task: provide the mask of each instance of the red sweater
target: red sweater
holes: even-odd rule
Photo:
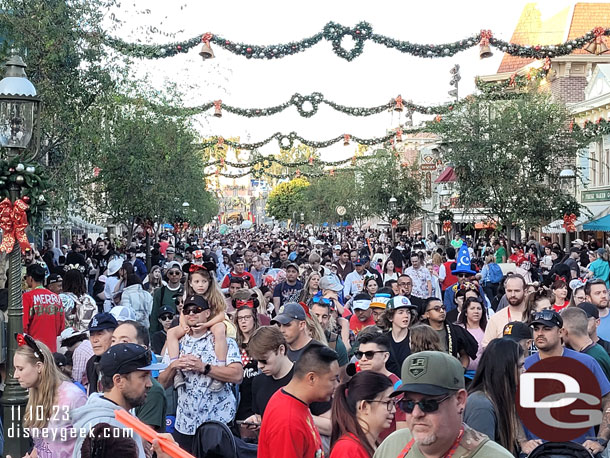
[[[51,352],[56,352],[56,340],[58,335],[63,331],[65,326],[63,305],[58,295],[45,288],[39,287],[23,294],[23,326],[24,332],[47,345]]]

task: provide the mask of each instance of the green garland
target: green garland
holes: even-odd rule
[[[296,177],[309,178],[318,178],[327,175],[334,175],[334,169],[326,171],[303,171],[299,170],[295,171],[291,174],[276,174],[262,168],[257,169],[251,169],[247,171],[235,174],[225,172],[218,170],[206,173],[204,177],[221,176],[228,178],[241,178],[249,175],[256,179],[266,176],[277,179],[283,179],[287,178],[291,179]],[[354,171],[352,167],[339,169],[341,172],[350,171]]]
[[[21,189],[21,197],[30,207],[28,211],[32,214],[36,214],[48,204],[43,193],[48,187],[48,181],[44,174],[44,168],[35,163],[25,163],[16,158],[6,161],[0,161],[0,195],[2,199],[11,197],[9,189],[12,183],[16,183]]]
[[[211,137],[215,140],[213,140],[195,145],[203,149],[211,147],[215,145],[227,145],[237,149],[253,150],[261,147],[269,143],[275,139],[282,150],[290,150],[294,145],[294,141],[297,140],[301,143],[314,148],[325,148],[345,139],[345,135],[349,135],[349,140],[362,145],[370,146],[383,143],[389,141],[397,136],[397,132],[392,132],[382,137],[365,139],[347,134],[340,135],[329,140],[321,141],[308,140],[300,136],[295,132],[291,132],[288,134],[276,133],[261,141],[252,143],[243,143],[226,140],[222,137]],[[402,131],[402,133],[413,133],[414,130]]]
[[[543,79],[548,75],[550,68],[550,60],[548,57],[545,61],[545,66],[542,68],[531,68],[526,75],[519,75],[514,73],[506,80],[491,82],[485,82],[478,77],[475,80],[476,88],[486,95],[496,94],[499,91],[514,89],[523,89],[533,82],[538,82]]]
[[[299,41],[264,46],[233,41],[218,35],[208,34],[209,42],[234,54],[256,59],[277,59],[302,52],[317,44],[324,39],[332,43],[332,49],[338,57],[351,61],[362,54],[365,41],[370,40],[375,43],[415,56],[427,58],[449,57],[480,44],[482,39],[499,50],[514,56],[528,58],[541,58],[567,55],[588,44],[598,36],[610,36],[610,29],[597,28],[577,38],[555,45],[522,45],[512,43],[493,37],[490,31],[484,31],[454,42],[434,45],[413,43],[399,40],[383,35],[373,33],[371,24],[362,21],[354,27],[347,27],[330,21],[321,32]],[[106,44],[121,53],[134,57],[152,59],[163,58],[187,52],[201,43],[204,36],[200,35],[183,41],[159,45],[129,43],[117,38],[106,36],[104,40]],[[353,37],[354,47],[348,52],[342,45],[342,39],[347,36]]]
[[[358,161],[371,159],[374,157],[368,156],[354,156],[346,159],[335,161],[325,161],[312,156],[310,159],[291,162],[286,162],[277,158],[273,155],[267,156],[263,156],[255,152],[253,159],[247,162],[234,162],[221,159],[216,159],[205,164],[204,167],[214,166],[218,165],[231,167],[240,169],[249,168],[259,165],[264,168],[268,168],[274,163],[275,163],[283,167],[289,167],[294,168],[299,167],[310,166],[335,167],[344,165],[350,162],[354,163]]]

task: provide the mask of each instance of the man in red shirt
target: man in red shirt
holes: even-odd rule
[[[363,293],[359,293],[354,298],[352,305],[354,312],[350,319],[349,318],[350,329],[356,334],[365,327],[371,325],[375,325],[375,321],[372,315],[372,309],[370,308],[371,300],[367,294]]]
[[[253,276],[249,272],[245,271],[245,262],[243,258],[238,258],[234,265],[234,271],[229,273],[224,277],[221,287],[223,289],[229,288],[230,282],[231,277],[240,277],[245,279],[248,283],[250,288],[256,288],[256,283]]]
[[[318,430],[314,424],[308,405],[314,402],[328,402],[339,383],[339,368],[336,352],[321,344],[313,344],[306,349],[294,366],[294,374],[290,382],[272,396],[266,408],[261,427],[259,442],[258,456],[269,458],[319,458],[324,456],[323,446]]]
[[[28,266],[26,272],[26,282],[30,290],[23,294],[23,328],[24,332],[47,345],[52,352],[56,352],[56,344],[57,338],[64,329],[65,325],[63,305],[61,300],[58,295],[43,287],[42,284],[45,278],[45,268],[36,263]]]

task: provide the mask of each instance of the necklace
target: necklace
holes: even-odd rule
[[[463,436],[464,432],[464,426],[462,425],[459,433],[456,439],[447,453],[442,458],[452,458],[456,451]],[[400,453],[398,458],[406,458],[406,457],[416,441],[412,438],[410,441]]]

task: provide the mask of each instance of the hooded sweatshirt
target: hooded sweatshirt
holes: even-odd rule
[[[107,399],[100,393],[92,393],[89,397],[85,405],[72,411],[72,420],[74,427],[77,431],[86,431],[87,433],[78,433],[73,455],[73,458],[81,458],[81,447],[90,429],[92,430],[98,423],[106,423],[124,429],[123,425],[115,419],[114,410],[124,409],[122,407]],[[138,434],[133,431],[133,439],[135,440],[138,450],[138,458],[146,458],[143,446],[142,440]]]

